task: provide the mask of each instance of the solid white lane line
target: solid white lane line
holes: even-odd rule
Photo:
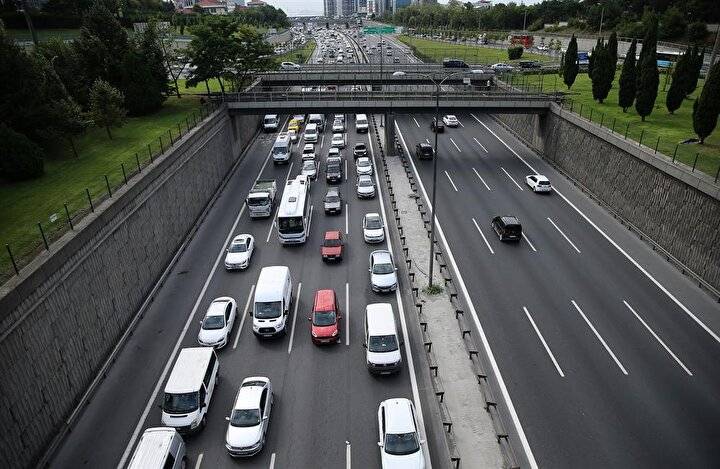
[[[348,178],[348,163],[346,158],[344,161],[344,178],[346,182]]]
[[[491,190],[490,188],[482,177],[474,167],[472,168],[475,174],[480,180],[489,192]]]
[[[561,377],[565,376],[554,355],[550,349],[546,341],[541,333],[538,328],[527,307],[523,306],[523,309],[528,319],[543,345],[547,353],[551,359],[557,371]]]
[[[269,468],[270,469],[274,469],[276,456],[276,453],[273,452],[271,455],[270,463]]]
[[[310,234],[311,223],[312,221],[314,205],[311,205],[308,223],[308,227],[306,237],[306,239],[309,238]]]
[[[651,274],[643,267],[593,221],[561,192],[553,185],[553,190],[577,213],[614,247],[629,261],[639,270],[669,298],[687,315],[710,335],[716,342],[720,343],[720,336],[711,329],[692,312]],[[539,174],[536,170],[493,131],[476,117],[472,116],[482,125],[499,141],[535,174]]]
[[[320,148],[321,150],[324,145],[324,138],[325,136],[323,132],[323,135],[321,137],[321,143]]]
[[[455,191],[458,192],[458,190],[456,186],[450,176],[447,171],[444,171],[444,172],[452,186]]]
[[[623,373],[626,375],[629,375],[627,371],[614,353],[610,348],[606,342],[573,299],[571,302],[576,309],[580,314],[591,329],[595,335]]]
[[[351,469],[351,445],[349,441],[346,441],[346,469]]]
[[[487,153],[488,153],[488,151],[484,145],[479,141],[478,140],[477,138],[473,137],[473,138],[480,147]]]
[[[349,233],[349,215],[348,213],[349,207],[347,202],[345,205],[345,232],[347,236]]]
[[[519,190],[523,191],[523,189],[507,171],[502,167],[500,167],[500,168],[512,182],[516,185]]]
[[[350,317],[349,294],[349,283],[346,282],[345,289],[345,313],[344,318],[346,326],[346,334],[345,332],[346,340],[346,345],[350,345]]]
[[[458,123],[461,128],[464,128],[464,126],[458,119]]]
[[[427,138],[425,139],[426,143],[430,144],[429,139]]]
[[[458,151],[459,152],[461,152],[461,150],[452,138],[450,138],[451,143],[453,144]]]
[[[198,456],[197,461],[196,459],[195,469],[199,469],[201,466],[202,461],[204,454],[205,453],[200,453]]]
[[[450,262],[456,275],[464,296],[467,300],[472,318],[479,332],[482,346],[489,361],[504,401],[507,406],[515,431],[516,431],[530,468],[537,469],[538,465],[535,458],[510,396],[496,360],[489,343],[468,290],[445,235],[442,226],[434,216],[438,233],[445,248]],[[428,195],[400,129],[396,122],[396,130],[401,142],[410,162],[428,207],[433,210]]]
[[[289,180],[290,176],[292,172],[292,168],[294,164],[294,162],[291,162],[289,166],[288,172],[286,178],[286,184]]]
[[[401,325],[402,332],[405,339],[404,345],[413,396],[414,404],[418,413],[418,418],[420,426],[424,432],[425,426],[422,404],[420,398],[412,351],[410,347],[410,337],[405,316],[404,306],[402,297],[400,293],[400,288],[396,288],[395,294]],[[376,186],[378,190],[378,195],[382,216],[384,220],[388,220],[385,208],[381,187],[378,176],[378,172],[375,171]],[[426,442],[423,446],[427,469],[432,469],[429,446]],[[372,139],[369,139],[369,145],[373,166],[377,168],[374,152]],[[387,247],[393,257],[395,256],[393,247],[392,240],[388,238]],[[396,120],[395,127],[407,152],[407,148],[400,132],[399,127]],[[416,171],[416,177],[420,177]],[[411,155],[409,160],[413,161]]]
[[[626,300],[622,300],[625,305],[635,316],[653,336],[661,345],[667,352],[678,364],[689,376],[693,376],[692,372],[688,369],[685,365],[671,350],[665,343],[650,327],[629,304]]]
[[[420,126],[417,120],[413,117],[412,116],[413,120],[418,128],[420,128]]]
[[[547,219],[555,228],[565,239],[578,253],[582,253],[581,252],[577,247],[570,239],[557,225],[550,217],[547,217]]]
[[[279,209],[279,203],[278,205],[273,216],[271,225],[268,232],[266,239],[266,243],[269,243],[269,239],[275,226],[275,224],[277,217],[277,213]]]
[[[521,234],[522,236],[529,245],[534,252],[538,252],[537,251],[532,243],[529,239],[525,234],[523,231]]]
[[[491,254],[495,254],[492,248],[475,219],[473,217],[472,220],[477,230],[480,234],[484,241]]]
[[[288,354],[290,354],[292,349],[293,341],[298,309],[300,301],[300,297],[302,285],[301,281],[298,285],[298,289],[296,297],[294,309],[291,329],[291,333],[288,346]]]
[[[241,332],[243,328],[244,323],[247,316],[249,306],[252,299],[255,287],[255,283],[252,286],[242,313],[242,316],[235,339],[233,343],[233,350],[236,349]]]

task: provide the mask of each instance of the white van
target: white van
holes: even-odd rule
[[[355,119],[355,124],[356,132],[361,133],[367,133],[369,128],[367,116],[364,114],[356,114]]]
[[[147,428],[140,438],[136,448],[127,468],[128,469],[178,469],[186,467],[187,463],[186,450],[185,444],[181,436],[174,428],[163,427]]]
[[[281,132],[278,136],[274,144],[273,143],[272,154],[273,162],[276,164],[282,163],[286,163],[290,160],[292,151],[291,150],[291,146],[290,135],[286,132]]]
[[[253,317],[253,333],[259,337],[271,337],[286,333],[286,325],[293,298],[293,286],[289,268],[285,266],[271,266],[262,268],[256,285],[253,308],[250,312]]]
[[[313,143],[318,141],[318,129],[317,124],[313,123],[308,123],[305,129],[304,136],[304,142],[313,142]]]
[[[274,114],[264,115],[263,124],[263,128],[265,132],[275,132],[278,128],[279,124],[278,115]]]
[[[181,433],[188,433],[203,428],[206,423],[206,416],[213,392],[217,383],[219,367],[219,363],[215,350],[211,347],[195,347],[181,349],[164,390],[163,400],[161,405],[162,413],[161,421],[163,425],[174,428]]]
[[[325,118],[324,114],[310,114],[308,120],[309,123],[312,123],[317,124],[317,128],[320,133],[324,132],[325,124]]]
[[[394,314],[390,303],[377,303],[367,305],[365,319],[365,340],[363,345],[366,349],[366,366],[371,373],[384,374],[399,372],[402,364],[402,358],[400,350],[400,342],[397,332]]]

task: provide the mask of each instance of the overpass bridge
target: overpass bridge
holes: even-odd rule
[[[495,73],[490,69],[480,69],[482,73],[477,70],[473,73],[459,74],[463,70],[453,69],[444,69],[440,67],[382,67],[377,66],[369,67],[363,63],[363,67],[350,67],[304,68],[294,71],[279,71],[267,72],[257,75],[261,87],[298,86],[315,86],[331,84],[338,85],[371,85],[375,84],[392,85],[432,85],[432,79],[438,82],[443,80],[446,85],[461,85],[470,80],[469,84],[474,86],[489,87],[494,83]],[[402,71],[402,76],[394,73]]]

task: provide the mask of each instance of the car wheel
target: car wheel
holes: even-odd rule
[[[207,423],[207,412],[203,417],[201,423],[201,427],[204,429],[206,427]]]

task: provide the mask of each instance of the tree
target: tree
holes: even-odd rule
[[[596,44],[591,51],[588,57],[588,76],[592,78],[592,73],[594,64],[595,54],[596,49],[600,49],[603,45],[603,38],[599,37],[598,36]]]
[[[698,99],[695,101],[693,109],[693,128],[700,140],[700,144],[704,144],[704,140],[712,133],[717,124],[718,116],[720,113],[720,62],[713,65],[708,73],[703,89]]]
[[[618,53],[618,47],[617,34],[613,31],[611,34],[607,43],[607,50],[610,55],[610,58],[612,66],[612,71],[613,79],[617,69]]]
[[[647,22],[647,31],[643,41],[643,45],[640,56],[639,70],[636,88],[635,108],[642,121],[651,113],[658,93],[659,77],[659,72],[657,66],[656,46],[657,40],[657,19],[654,14],[649,14]]]
[[[661,37],[668,39],[672,39],[681,37],[685,34],[687,26],[684,15],[678,8],[673,6],[667,9],[662,16],[660,20],[660,27]]]
[[[507,49],[508,57],[511,60],[520,59],[522,56],[524,49],[522,46],[516,46],[514,47],[510,47]]]
[[[243,85],[247,77],[254,73],[271,69],[275,66],[275,61],[271,59],[273,52],[273,48],[256,29],[245,25],[240,25],[233,37],[233,44],[231,62],[228,72],[229,76],[233,79],[236,89]]]
[[[686,86],[685,90],[687,95],[691,94],[695,91],[700,75],[705,53],[704,48],[700,50],[697,46],[693,46],[691,57],[688,61],[689,72],[687,76]]]
[[[687,33],[688,39],[691,44],[700,44],[704,42],[707,36],[708,32],[706,23],[698,21],[688,24]]]
[[[107,82],[101,79],[97,79],[93,84],[90,91],[90,104],[89,115],[96,126],[105,128],[108,136],[111,140],[113,138],[109,127],[120,127],[125,121],[126,111],[123,107],[124,97],[122,93]]]
[[[141,36],[133,42],[124,57],[121,77],[120,88],[125,97],[125,105],[131,115],[143,115],[155,111],[161,107],[169,92],[167,76],[168,72],[165,66],[156,20],[150,20]]]
[[[237,24],[234,19],[228,16],[211,16],[201,24],[191,29],[194,37],[187,49],[188,56],[192,64],[196,67],[190,74],[186,82],[187,86],[194,87],[199,83],[212,79],[218,79],[223,94],[225,90],[222,78],[230,66],[236,44],[233,37],[237,29]]]
[[[632,106],[635,99],[636,91],[636,77],[637,73],[636,66],[636,56],[637,40],[633,39],[630,46],[623,64],[619,81],[619,99],[618,104],[623,110],[623,112],[627,112],[627,109]]]
[[[64,117],[59,122],[55,129],[58,137],[66,138],[71,147],[73,154],[77,159],[78,155],[75,145],[74,138],[84,133],[88,124],[80,106],[72,99],[68,98],[53,103],[52,107],[55,113]]]
[[[577,53],[577,39],[573,34],[564,57],[563,70],[563,80],[566,85],[570,89],[579,71],[579,67]]]
[[[612,59],[606,45],[601,42],[594,50],[594,62],[592,74],[591,74],[593,98],[601,104],[607,97],[612,86],[612,82],[614,78],[614,68],[612,65]]]
[[[0,124],[0,141],[3,142],[0,146],[0,176],[12,181],[19,181],[38,177],[43,174],[43,151],[41,147],[29,139],[24,135],[15,131],[4,124]]]
[[[689,66],[692,59],[692,52],[690,47],[688,47],[687,51],[681,56],[675,65],[672,74],[672,80],[670,88],[666,96],[666,106],[670,114],[673,114],[681,105],[686,96],[687,83],[688,75],[690,72]]]

